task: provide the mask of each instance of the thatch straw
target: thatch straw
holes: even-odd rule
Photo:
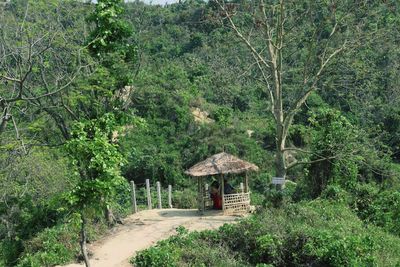
[[[249,171],[258,171],[259,168],[255,165],[246,161],[240,159],[232,155],[223,152],[212,156],[203,161],[198,163],[190,168],[185,173],[191,176],[206,176],[220,174],[227,174],[231,173],[233,174],[237,174]]]

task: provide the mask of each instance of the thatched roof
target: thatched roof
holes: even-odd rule
[[[223,153],[216,154],[210,157],[203,161],[198,163],[190,168],[185,173],[191,176],[206,176],[220,174],[227,174],[231,173],[236,174],[245,172],[250,171],[258,171],[259,168],[255,165],[246,161],[240,159],[232,155],[222,152]]]

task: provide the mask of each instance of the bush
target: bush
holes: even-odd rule
[[[272,208],[243,220],[237,224],[226,224],[216,231],[210,231],[179,234],[159,243],[155,246],[138,254],[136,258],[132,259],[132,263],[141,264],[136,266],[154,266],[162,262],[177,266],[193,265],[198,266],[329,266],[395,266],[400,263],[400,239],[382,231],[374,226],[367,226],[351,212],[346,203],[335,202],[328,200],[317,200],[310,202],[302,202],[294,204],[288,204],[282,209]]]
[[[18,261],[16,266],[21,267],[44,267],[65,264],[74,260],[80,255],[80,248],[79,244],[80,234],[79,215],[75,214],[76,216],[71,216],[68,222],[61,223],[53,227],[45,229],[29,240],[23,242],[24,251]],[[107,228],[106,223],[103,218],[93,215],[89,218],[92,223],[88,225],[87,233],[89,242],[90,241],[96,240],[100,234],[104,233]]]
[[[136,267],[147,266],[160,266],[171,267],[175,266],[178,259],[179,255],[176,250],[175,252],[168,246],[170,245],[160,243],[159,246],[152,247],[146,250],[142,251],[138,253],[133,262],[131,259],[131,263],[134,263]]]
[[[349,198],[350,196],[348,192],[338,185],[331,184],[333,185],[328,185],[321,195],[322,198],[337,201],[343,203],[347,203],[349,202]]]
[[[194,232],[189,234],[187,230],[181,226],[177,228],[178,234],[166,240],[158,242],[156,246],[149,248],[138,253],[130,262],[138,267],[153,266],[228,266],[245,266],[242,262],[236,259],[230,250],[217,242],[219,236],[214,231]]]
[[[381,227],[391,233],[400,236],[400,226],[399,222],[400,214],[400,192],[396,191],[386,190],[381,191],[378,187],[373,184],[358,184],[351,189],[352,198],[350,204],[351,208],[355,211],[360,218],[365,221]]]
[[[175,208],[185,209],[196,208],[197,206],[197,194],[198,193],[193,190],[189,189],[185,189],[182,191],[176,191],[173,193],[173,197],[172,201],[174,209]]]
[[[269,189],[266,190],[265,195],[265,200],[264,205],[267,207],[271,207],[278,208],[283,206],[293,201],[294,195],[297,189],[297,184],[293,182],[288,180],[287,182],[286,180],[285,187],[281,190],[277,190],[272,184]]]
[[[66,224],[46,229],[38,234],[38,235],[34,238],[24,243],[25,251],[17,266],[20,267],[30,267],[53,266],[59,264],[64,264],[72,260],[79,252],[78,240],[79,232],[77,225],[71,224]]]

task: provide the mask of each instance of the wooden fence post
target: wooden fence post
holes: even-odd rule
[[[147,199],[148,209],[152,209],[151,197],[150,188],[150,183],[149,179],[146,179],[146,185],[147,195]]]
[[[173,208],[172,203],[172,185],[168,185],[168,204],[169,208]]]
[[[158,209],[162,209],[162,205],[161,194],[161,185],[159,181],[158,180],[156,184],[157,186],[157,191],[158,205]]]
[[[132,201],[133,213],[137,213],[137,205],[136,198],[135,185],[134,181],[131,181],[131,197]]]

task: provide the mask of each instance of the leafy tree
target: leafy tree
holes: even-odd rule
[[[122,16],[125,11],[122,0],[99,0],[96,5],[93,13],[88,18],[88,22],[94,23],[95,27],[91,32],[89,38],[88,48],[91,55],[99,60],[102,65],[107,68],[116,79],[115,88],[119,89],[133,82],[135,57],[137,48],[132,39],[133,31],[132,26],[125,21]]]
[[[74,125],[72,133],[72,138],[66,143],[66,150],[71,160],[75,172],[75,176],[79,177],[79,183],[66,198],[75,211],[80,213],[81,221],[81,239],[80,241],[82,254],[84,258],[86,266],[90,266],[86,246],[87,236],[86,231],[87,217],[87,213],[93,210],[106,207],[116,187],[124,181],[120,173],[120,168],[124,161],[122,156],[118,150],[117,145],[111,142],[111,137],[116,128],[116,122],[115,117],[111,114],[105,114],[102,118],[79,122]]]
[[[337,111],[329,109],[321,109],[311,115],[309,120],[313,131],[311,139],[311,149],[315,154],[309,159],[313,162],[307,168],[308,174],[305,183],[311,187],[309,193],[311,197],[315,197],[319,196],[328,183],[337,183],[345,186],[357,182],[359,165],[357,164],[362,158],[359,147],[363,145],[360,139],[361,133],[343,116]]]

